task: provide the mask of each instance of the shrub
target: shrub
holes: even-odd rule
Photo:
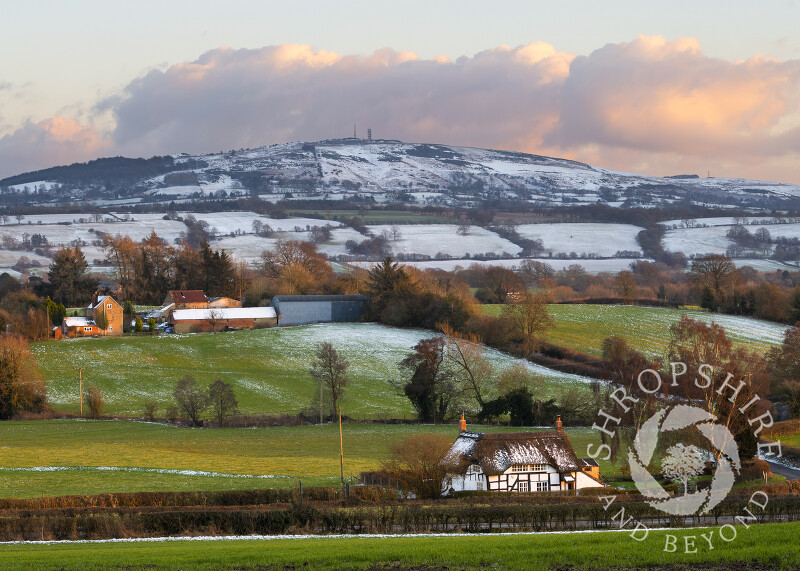
[[[96,418],[101,416],[103,412],[105,403],[101,392],[97,387],[89,385],[86,389],[84,395],[85,402],[89,408],[89,413],[92,418]]]

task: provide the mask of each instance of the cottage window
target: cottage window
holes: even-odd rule
[[[83,329],[85,332],[89,332],[92,331],[92,327],[84,327]]]
[[[512,465],[512,472],[546,472],[546,464],[521,464],[519,465]]]
[[[544,481],[541,481],[536,483],[536,491],[549,491],[548,482]]]
[[[530,491],[529,486],[529,482],[527,481],[523,481],[519,482],[519,492],[528,492]]]
[[[107,309],[113,309],[113,304],[109,303],[108,305],[107,303]]]
[[[477,483],[477,490],[479,491],[483,491],[484,489],[484,484],[482,480],[479,480]]]

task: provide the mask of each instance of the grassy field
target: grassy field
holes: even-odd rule
[[[433,335],[431,331],[392,328],[368,323],[346,323],[221,333],[48,341],[34,344],[33,349],[46,380],[51,404],[59,410],[78,412],[78,383],[76,367],[83,367],[83,382],[96,385],[105,397],[107,413],[141,417],[145,399],[152,398],[160,403],[158,414],[164,416],[166,407],[173,404],[172,392],[178,379],[190,374],[205,386],[217,378],[232,383],[243,413],[296,413],[318,401],[315,383],[308,371],[319,342],[330,341],[350,362],[350,382],[342,402],[343,413],[355,418],[414,417],[414,412],[407,398],[393,390],[388,381],[401,377],[397,366],[419,340]],[[558,388],[570,383],[586,386],[585,380],[529,364],[546,382],[543,396],[554,395]],[[499,371],[519,360],[491,349],[488,356]]]
[[[694,319],[709,323],[713,321],[724,327],[730,339],[738,344],[754,350],[765,351],[770,347],[781,343],[786,326],[748,318],[696,311],[635,306],[575,304],[552,304],[548,307],[557,324],[545,335],[548,341],[597,356],[601,355],[602,341],[612,335],[624,336],[633,347],[656,356],[663,356],[670,341],[669,326],[677,321],[685,314]],[[497,315],[502,311],[502,305],[482,305],[483,310],[488,314]]]
[[[323,425],[250,429],[188,429],[153,423],[126,421],[53,420],[0,423],[0,492],[5,497],[24,497],[108,493],[113,492],[254,489],[296,486],[299,477],[305,485],[335,485],[339,483],[339,434],[337,425]],[[391,445],[409,435],[424,432],[457,437],[456,425],[390,425],[345,423],[343,433],[346,477],[357,477],[360,472],[375,469],[388,454]],[[586,444],[599,442],[598,433],[590,429],[576,428],[567,430],[577,455],[586,456]],[[619,467],[601,462],[602,474],[612,478],[619,473]],[[480,427],[481,431],[521,430],[499,427]]]
[[[382,537],[364,536],[290,539],[284,538],[205,541],[185,540],[154,542],[53,544],[0,544],[0,558],[4,569],[104,569],[108,568],[205,569],[450,569],[565,569],[569,568],[594,569],[651,567],[655,569],[737,569],[796,568],[800,563],[800,553],[795,546],[800,523],[754,525],[747,529],[737,525],[737,537],[728,544],[720,539],[718,529],[712,529],[712,550],[700,535],[709,529],[651,531],[643,542],[635,541],[625,532],[505,535]],[[666,534],[676,535],[678,548],[675,553],[665,553]],[[685,553],[686,537],[694,536],[697,553]]]

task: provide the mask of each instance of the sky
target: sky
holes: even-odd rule
[[[306,2],[173,0],[168,2],[0,1],[0,177],[105,156],[149,156],[182,152],[201,153],[303,140],[312,141],[351,135],[354,122],[363,136],[370,127],[374,137],[522,151],[572,159],[608,168],[651,175],[695,174],[800,183],[800,33],[800,0],[757,2],[702,0],[643,3],[639,0],[539,2],[533,1],[318,1]]]

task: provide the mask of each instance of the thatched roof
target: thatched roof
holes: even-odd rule
[[[540,464],[550,465],[562,473],[579,471],[579,463],[566,433],[557,431],[534,431],[536,432],[486,434],[482,433],[462,432],[454,443],[444,460],[454,472],[461,472],[471,464],[478,464],[486,475],[495,475],[503,473],[513,465]]]

